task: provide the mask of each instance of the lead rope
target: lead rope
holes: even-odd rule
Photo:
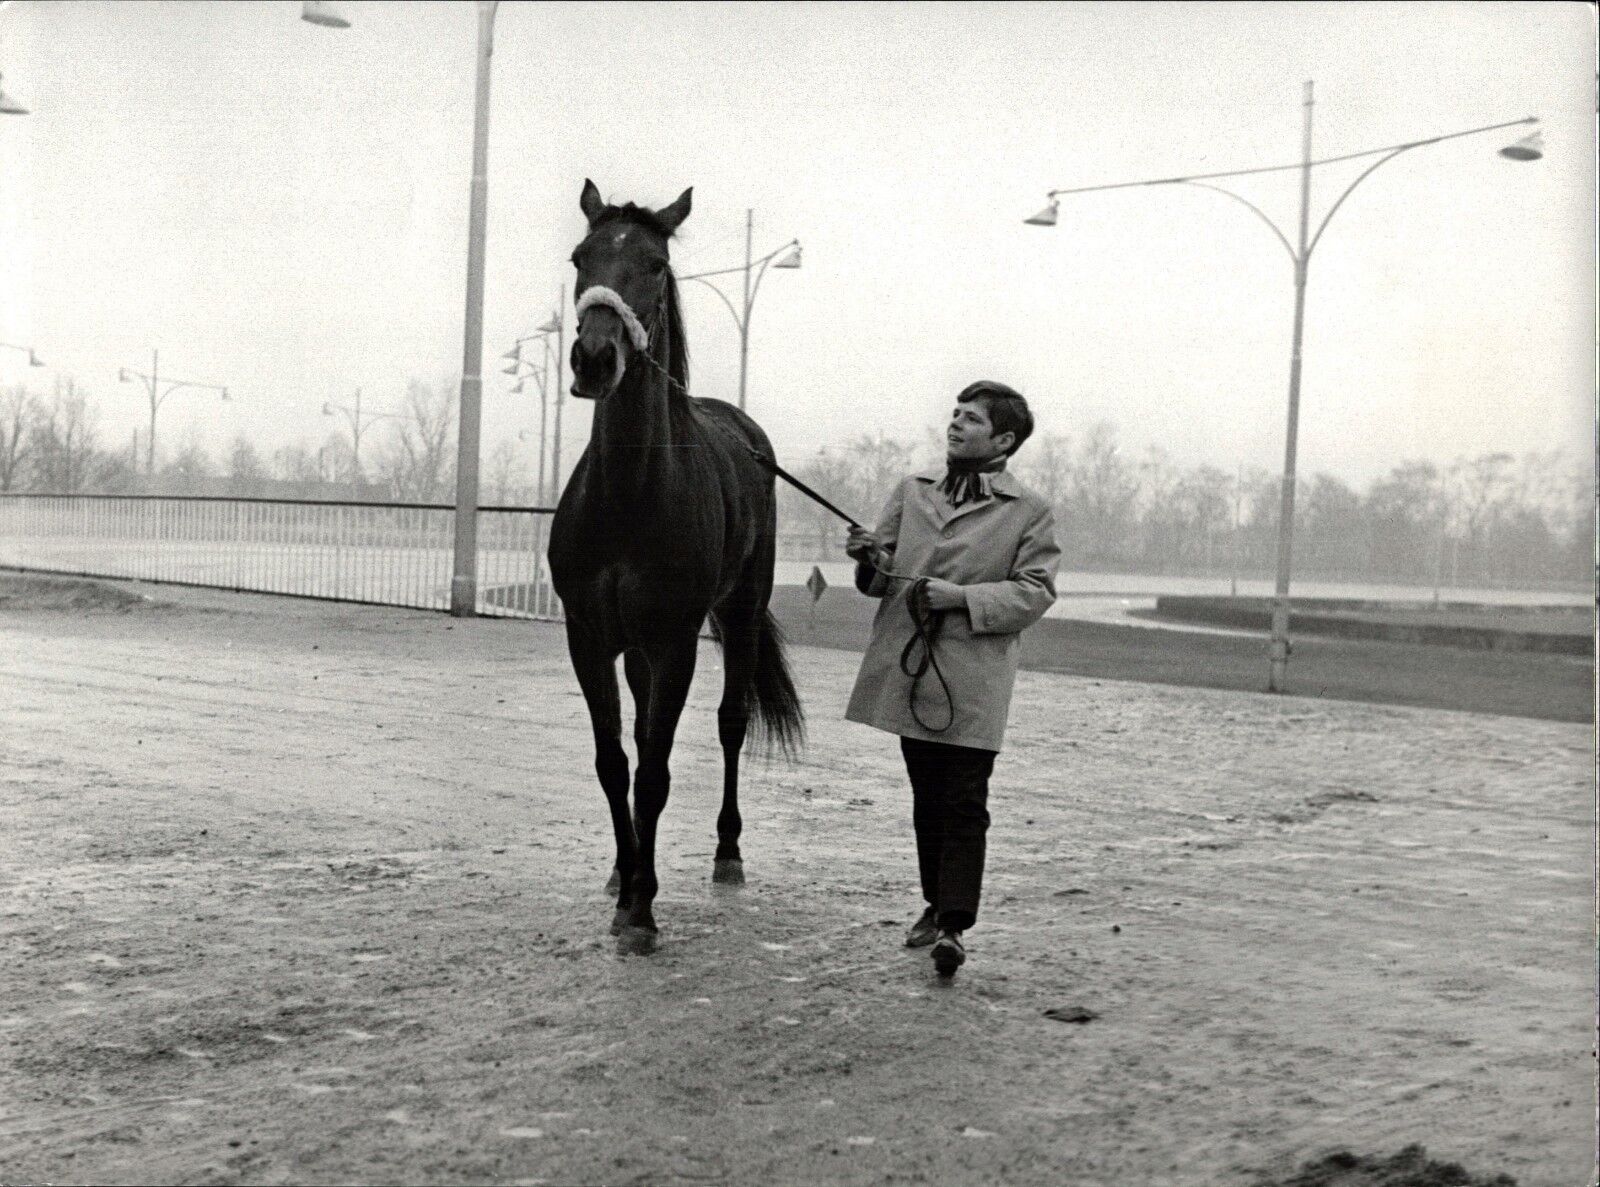
[[[929,580],[926,576],[910,579],[881,570],[874,561],[873,567],[888,577],[913,581],[906,595],[907,607],[915,631],[901,652],[900,665],[902,673],[910,677],[912,682],[908,698],[908,706],[915,722],[926,731],[937,734],[947,731],[953,724],[955,715],[953,697],[948,682],[939,666],[934,649],[943,621],[944,611],[929,611],[926,621],[922,616],[922,599]],[[939,681],[946,703],[947,720],[942,726],[933,726],[923,720],[918,710],[916,701],[919,684],[930,667]],[[923,652],[913,671],[911,666],[913,653],[920,643]]]
[[[935,654],[934,645],[942,629],[944,611],[929,610],[924,618],[922,607],[929,578],[896,573],[879,565],[875,559],[868,562],[871,568],[886,579],[911,583],[906,595],[907,610],[913,625],[913,633],[903,648],[899,662],[901,672],[912,680],[907,705],[916,724],[929,733],[938,734],[946,732],[953,726],[955,713],[953,695]],[[738,438],[707,417],[701,422],[714,428],[735,444],[741,446],[764,468],[855,528],[862,527],[858,522],[758,450],[753,444]],[[923,720],[916,703],[919,686],[930,668],[938,681],[946,703],[947,720],[943,725],[933,726]],[[656,360],[651,349],[661,302],[666,290],[664,281],[646,337],[646,349],[638,353],[671,385],[688,398],[692,398],[687,388]],[[912,660],[920,644],[921,658]]]

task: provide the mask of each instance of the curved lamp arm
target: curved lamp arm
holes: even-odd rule
[[[1435,143],[1438,141],[1425,141],[1406,145],[1395,149],[1372,164],[1351,182],[1321,220],[1317,230],[1306,247],[1306,258],[1308,259],[1327,227],[1333,216],[1357,186],[1379,167],[1406,151],[1427,144]]]
[[[324,401],[324,415],[331,415],[333,411],[338,411],[355,424],[357,413],[348,406],[330,401]],[[368,423],[378,419],[406,419],[402,414],[379,412],[365,412],[360,415],[360,421]]]
[[[731,301],[722,291],[719,287],[699,275],[679,278],[684,281],[693,281],[701,283],[715,293],[722,301],[734,319],[737,327],[742,331],[744,327],[744,321]],[[733,269],[730,271],[743,271],[743,269]]]
[[[1205,182],[1188,179],[1178,179],[1170,184],[1184,184],[1207,189],[1231,198],[1247,207],[1268,226],[1288,253],[1292,262],[1298,263],[1298,254],[1275,222],[1253,203],[1228,189]]]
[[[791,240],[763,256],[752,259],[748,265],[742,265],[707,271],[686,276],[677,277],[679,281],[701,279],[707,277],[726,275],[745,272],[750,267],[765,263],[789,249],[799,247],[799,240]]]
[[[176,381],[163,392],[153,396],[155,406],[158,410],[161,403],[174,392],[183,388],[191,388],[212,390],[220,392],[223,399],[228,399],[226,386],[192,381]]]
[[[761,266],[753,283],[746,313],[746,320],[748,323],[750,307],[752,309],[762,279],[767,269],[778,256],[789,249],[799,247],[799,240],[793,240],[768,254],[760,262]]]
[[[323,407],[323,415],[332,416],[336,410],[344,416],[351,428],[353,435],[359,436],[360,428],[355,416],[351,409],[346,406],[329,401],[325,401]]]

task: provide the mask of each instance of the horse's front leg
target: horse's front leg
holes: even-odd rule
[[[622,951],[645,954],[655,950],[658,933],[652,907],[658,891],[655,854],[658,822],[670,792],[669,760],[677,724],[688,694],[697,658],[698,629],[691,629],[678,638],[649,649],[650,689],[647,724],[643,732],[634,786],[634,831],[637,843],[636,866],[633,873],[631,909],[618,941]]]
[[[634,701],[636,754],[642,754],[648,724],[650,685],[650,669],[648,660],[642,650],[631,648],[624,651],[623,658],[625,676]],[[605,889],[611,893],[620,893],[623,883],[620,866],[614,866]],[[622,918],[619,911],[618,925],[613,927],[613,934],[617,934],[620,929]],[[629,829],[632,836],[632,825],[630,819]]]
[[[616,845],[614,888],[618,896],[611,929],[613,935],[620,933],[632,904],[632,876],[636,866],[636,841],[628,803],[629,775],[628,760],[620,741],[621,727],[619,695],[615,672],[615,658],[570,619],[567,628],[569,651],[590,714],[596,747],[595,769],[608,803]]]

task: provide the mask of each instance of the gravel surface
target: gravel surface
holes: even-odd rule
[[[947,986],[900,939],[918,910],[906,784],[894,740],[840,720],[856,657],[840,650],[794,648],[812,739],[800,764],[749,763],[744,800],[747,887],[713,892],[709,882],[719,784],[717,654],[707,645],[681,730],[661,844],[660,953],[619,958],[608,935],[610,840],[585,714],[557,627],[133,586],[165,602],[0,600],[0,813],[6,822],[0,978],[0,1182],[241,1182],[1224,1185],[1290,1183],[1309,1166],[1393,1166],[1405,1147],[1528,1187],[1584,1184],[1594,1168],[1594,732],[1579,724],[1023,673],[995,783],[987,897],[965,969]]]

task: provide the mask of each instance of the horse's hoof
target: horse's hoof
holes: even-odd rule
[[[625,924],[618,929],[617,943],[618,953],[626,955],[648,955],[656,951],[658,942],[658,932],[654,929]]]
[[[606,893],[615,894],[620,892],[621,884],[620,871],[614,867],[608,880],[605,886]]]
[[[732,886],[742,886],[745,882],[742,860],[737,858],[715,860],[712,878],[713,883]]]
[[[610,926],[610,935],[619,936],[623,932],[631,912],[629,908],[617,908],[614,913],[613,919]]]

